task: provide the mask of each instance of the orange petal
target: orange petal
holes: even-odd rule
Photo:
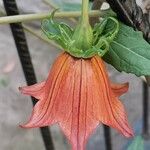
[[[97,120],[91,115],[93,110],[92,111],[91,105],[92,107],[92,101],[93,97],[91,95],[91,89],[90,82],[88,82],[89,71],[89,67],[87,61],[83,60],[78,60],[75,64],[72,70],[70,70],[70,76],[73,76],[72,80],[65,85],[63,91],[65,92],[68,88],[69,84],[71,84],[70,95],[63,106],[64,107],[68,109],[66,110],[61,111],[61,117],[59,116],[60,125],[67,137],[70,141],[72,145],[73,150],[81,150],[85,149],[85,145],[89,136],[99,123],[99,120]],[[62,93],[62,95],[59,96],[63,97],[64,102],[65,100],[66,95],[65,97]],[[66,104],[69,103],[68,105]],[[64,106],[67,105],[66,107]]]
[[[40,99],[44,98],[44,89],[45,81],[42,82],[37,84],[35,84],[31,86],[19,87],[19,89],[21,92],[21,93],[32,96],[38,99]]]
[[[107,125],[117,129],[118,130],[127,137],[129,137],[133,136],[133,132],[129,125],[127,121],[127,117],[123,106],[119,100],[116,96],[116,93],[113,92],[115,91],[111,89],[111,86],[109,82],[108,75],[107,75],[105,67],[101,58],[97,57],[96,57],[92,59],[92,62],[96,78],[95,78],[93,82],[94,82],[97,87],[95,88],[98,90],[93,91],[96,96],[97,94],[97,99],[94,100],[97,101],[97,105],[95,105],[95,110],[98,110],[97,114],[98,116],[101,121],[102,122]],[[101,79],[101,84],[97,85],[99,84],[96,85]],[[120,92],[116,92],[119,93],[120,95]],[[122,90],[121,91],[122,93]],[[101,98],[98,98],[99,97]]]
[[[28,122],[24,125],[21,126],[25,128],[29,128],[38,127],[47,126],[56,122],[55,117],[55,113],[50,113],[53,111],[51,110],[52,108],[56,109],[53,106],[54,101],[52,99],[56,94],[59,87],[64,78],[63,75],[66,75],[63,73],[67,72],[68,69],[70,64],[66,62],[68,61],[68,55],[64,54],[63,53],[62,57],[58,57],[58,58],[54,64],[47,80],[45,84],[44,90],[45,99],[42,100],[37,102],[33,109],[32,114]],[[27,88],[22,88],[22,92],[25,93]],[[33,95],[33,93],[29,93],[32,95]]]

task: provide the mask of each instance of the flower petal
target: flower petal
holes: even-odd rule
[[[44,97],[44,89],[45,81],[42,82],[37,84],[35,84],[31,86],[19,87],[19,89],[21,92],[21,93],[35,97],[37,99],[43,99]]]
[[[95,77],[93,82],[95,85],[97,90],[95,91],[93,91],[95,95],[97,95],[96,97],[100,97],[98,100],[97,98],[94,100],[98,102],[97,103],[95,106],[95,110],[100,110],[94,115],[97,115],[101,121],[102,122],[107,125],[117,129],[118,130],[127,137],[129,137],[133,136],[133,132],[129,125],[127,121],[127,117],[123,106],[111,88],[109,81],[108,76],[105,70],[106,70],[102,60],[98,57],[96,57],[92,59],[93,68],[95,73]],[[98,81],[102,81],[101,82],[98,86]]]
[[[72,87],[70,101],[71,99],[72,103],[70,103],[70,107],[66,107],[68,112],[68,117],[60,121],[60,125],[66,135],[71,142],[73,146],[73,150],[81,150],[85,149],[85,145],[89,136],[99,123],[99,121],[94,118],[91,114],[92,109],[91,108],[92,104],[92,100],[93,98],[91,94],[91,86],[89,81],[88,83],[89,69],[88,62],[84,60],[82,60],[75,63],[74,69],[75,71],[72,70],[71,72],[74,72],[73,77],[73,82],[71,82],[73,89]],[[67,84],[66,86],[63,88],[67,88]]]
[[[55,104],[55,100],[54,98],[56,95],[60,85],[61,85],[61,83],[65,78],[66,73],[69,69],[70,65],[68,62],[69,61],[68,57],[69,56],[65,54],[61,54],[62,57],[58,57],[58,58],[54,64],[51,71],[49,75],[49,77],[45,84],[45,88],[44,93],[45,96],[43,100],[37,102],[33,109],[32,114],[28,122],[24,125],[21,126],[25,128],[29,128],[45,126],[52,124],[56,122],[55,117],[55,111],[53,113],[52,109],[54,104]],[[32,94],[34,93],[29,93]],[[55,107],[53,108],[55,109]]]

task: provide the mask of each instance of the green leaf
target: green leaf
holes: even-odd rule
[[[143,140],[141,136],[137,136],[132,142],[130,146],[129,144],[129,148],[128,146],[127,150],[144,150],[144,144]]]
[[[128,73],[132,73],[138,76],[146,75],[150,75],[150,46],[143,38],[142,33],[138,31],[134,31],[132,28],[120,23],[120,29],[117,36],[116,37],[112,43],[111,43],[109,52],[103,57],[105,61],[113,66],[119,71],[124,71]]]

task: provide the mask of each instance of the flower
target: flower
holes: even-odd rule
[[[25,94],[33,96],[39,100],[34,107],[31,117],[28,123],[27,123],[21,127],[28,128],[41,127],[50,125],[58,123],[64,133],[70,141],[72,145],[72,150],[84,150],[86,142],[89,136],[92,132],[101,122],[116,129],[121,132],[124,136],[129,137],[133,136],[133,130],[129,127],[125,111],[118,97],[124,93],[128,91],[128,83],[122,84],[113,84],[109,81],[103,61],[100,56],[95,56],[89,59],[76,58],[66,53],[62,53],[57,59],[53,65],[47,80],[35,85],[20,88],[21,92]]]

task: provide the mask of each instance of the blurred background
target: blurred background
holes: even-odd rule
[[[23,129],[18,126],[27,121],[31,113],[32,109],[32,103],[30,97],[28,96],[21,95],[18,90],[18,87],[26,84],[24,76],[18,56],[14,41],[12,35],[9,25],[0,25],[0,150],[43,150],[45,149],[39,129]],[[40,21],[33,21],[35,22],[25,23],[23,25],[25,32],[34,67],[38,81],[44,80],[47,76],[50,68],[53,62],[58,55],[62,51],[49,41],[47,40],[41,31],[40,26]],[[130,84],[130,88],[128,93],[121,97],[121,100],[125,106],[128,116],[130,124],[132,125],[137,136],[141,134],[142,124],[142,97],[143,99],[142,82],[143,82],[141,78],[137,78],[135,75],[117,72],[115,69],[108,65],[109,75],[114,82],[120,82],[118,83],[129,82]],[[73,10],[77,10],[80,8],[81,0],[51,0],[53,5],[49,4],[50,0],[16,0],[19,10],[21,14],[31,13],[46,12],[50,12],[53,8],[58,7],[65,11]],[[93,134],[89,140],[87,146],[87,150],[105,150],[104,138],[103,133],[103,129],[100,125]],[[70,150],[69,144],[57,125],[55,125],[50,128],[55,148],[55,150]],[[112,140],[112,144],[113,150],[126,150],[129,145],[130,145],[134,139],[127,139],[121,135],[113,129],[111,131]],[[144,13],[148,13],[150,6],[150,0],[138,0],[137,3],[142,9]],[[5,13],[2,0],[0,0],[0,15],[5,17]],[[73,26],[77,24],[75,20],[62,20],[69,23]],[[149,139],[148,141],[144,141],[145,149],[150,149]],[[109,8],[108,4],[104,3],[103,8]]]

